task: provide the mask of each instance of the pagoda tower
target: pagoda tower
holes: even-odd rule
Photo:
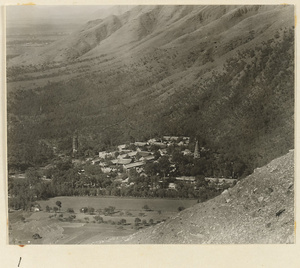
[[[73,157],[75,157],[78,151],[78,133],[76,130],[73,136],[72,145],[72,149]]]
[[[194,154],[194,159],[196,159],[200,158],[200,154],[199,149],[198,141],[196,141],[195,149]]]

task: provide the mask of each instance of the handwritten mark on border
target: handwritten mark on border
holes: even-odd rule
[[[20,266],[20,262],[21,264],[22,257],[20,257],[18,265],[19,268]]]

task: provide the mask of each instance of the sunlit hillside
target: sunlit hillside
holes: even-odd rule
[[[90,21],[72,34],[30,53],[21,55],[8,61],[8,153],[9,165],[26,167],[47,162],[52,157],[48,149],[55,145],[60,151],[69,154],[71,146],[71,138],[75,130],[79,131],[80,155],[85,155],[86,150],[99,151],[130,140],[145,140],[150,137],[162,135],[186,135],[198,139],[200,143],[225,155],[228,161],[238,159],[248,166],[248,172],[293,148],[294,82],[294,23],[293,6],[137,6],[124,13]]]

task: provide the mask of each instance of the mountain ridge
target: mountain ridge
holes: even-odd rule
[[[80,29],[69,36],[45,48],[36,51],[35,60],[40,63],[43,63],[45,57],[45,62],[72,60],[79,58],[86,58],[93,57],[104,51],[113,51],[120,48],[126,51],[134,44],[139,50],[144,49],[140,42],[145,43],[147,47],[152,46],[160,47],[167,44],[171,38],[173,45],[178,38],[182,38],[187,43],[186,37],[190,39],[194,32],[198,36],[197,31],[202,31],[202,37],[208,34],[215,34],[225,29],[229,30],[232,26],[242,22],[250,16],[259,12],[264,13],[268,12],[268,16],[260,15],[266,20],[275,15],[278,19],[285,18],[287,24],[290,17],[282,13],[280,7],[252,6],[221,6],[217,7],[211,6],[138,6],[120,15],[111,15],[99,21],[97,25],[95,21],[91,21],[86,24]],[[32,59],[31,55],[23,55],[20,60],[31,63]],[[19,62],[19,58],[15,58],[12,62]],[[203,33],[204,28],[208,29],[206,33]],[[57,51],[61,51],[61,55],[57,55]],[[92,22],[94,26],[90,28]],[[215,26],[210,24],[218,24]],[[167,27],[165,30],[165,23]]]
[[[122,14],[86,24],[65,41],[59,41],[63,46],[51,43],[52,50],[45,48],[28,57],[34,61],[43,63],[25,67],[26,61],[15,67],[8,66],[8,74],[9,154],[19,161],[30,162],[28,157],[23,159],[25,144],[30,144],[34,148],[32,138],[50,140],[56,145],[62,143],[61,149],[71,148],[69,139],[77,129],[81,135],[81,155],[90,150],[96,151],[132,140],[146,140],[150,137],[166,135],[190,136],[214,150],[223,152],[229,160],[239,159],[251,170],[285,153],[293,147],[294,85],[294,25],[293,6],[138,6]],[[46,64],[45,59],[50,62],[52,58],[66,61]],[[8,62],[18,62],[27,58],[17,57]],[[86,35],[90,38],[77,38]],[[122,29],[123,35],[118,35]]]

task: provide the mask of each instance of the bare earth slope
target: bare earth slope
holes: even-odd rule
[[[101,243],[107,243],[150,244],[154,243],[163,244],[181,243],[202,244],[247,244],[294,243],[294,189],[293,185],[294,167],[293,156],[294,152],[290,151],[289,153],[272,161],[267,165],[261,168],[256,169],[253,174],[241,181],[234,187],[228,191],[217,197],[204,203],[198,204],[181,212],[174,218],[155,226],[141,231],[128,237],[98,242]]]

